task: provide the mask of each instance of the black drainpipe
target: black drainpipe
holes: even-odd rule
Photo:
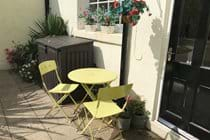
[[[128,34],[129,24],[125,23],[124,22],[123,27],[122,43],[121,55],[121,59],[120,74],[120,85],[122,85],[126,84],[125,77],[126,79],[126,72],[125,74],[127,67],[127,63],[126,63],[127,58],[128,46],[127,47],[128,41]],[[119,99],[116,101],[118,105],[122,108],[125,102],[125,100],[126,99],[123,98]]]
[[[123,24],[123,28],[122,43],[121,56],[121,60],[120,75],[120,85],[126,84],[125,78],[126,76],[126,72],[125,74],[127,67],[126,62],[127,58],[127,54],[128,46],[127,47],[128,41],[128,32],[129,24],[125,23]]]
[[[49,0],[45,0],[45,17],[46,19],[49,14],[50,7],[49,6]]]

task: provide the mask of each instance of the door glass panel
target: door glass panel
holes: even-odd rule
[[[179,18],[180,18],[178,28],[178,42],[177,46],[176,51],[175,61],[182,62],[182,63],[191,64],[192,60],[192,57],[194,46],[195,41],[197,36],[197,32],[199,28],[200,13],[202,9],[201,7],[202,5],[200,0],[185,0],[187,1],[183,1],[184,5],[181,9],[181,13],[182,13]]]
[[[209,32],[208,40],[207,41],[205,50],[203,59],[202,66],[209,67],[210,67],[210,34]]]

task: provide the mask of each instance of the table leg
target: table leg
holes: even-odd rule
[[[90,97],[93,101],[97,99],[96,98],[94,94],[93,94],[91,90],[94,86],[93,84],[90,88],[85,84],[81,84],[83,88],[84,88],[86,92]]]
[[[76,113],[79,108],[83,102],[84,102],[88,95],[89,95],[92,100],[96,100],[96,98],[94,94],[91,92],[93,91],[91,91],[94,86],[93,84],[90,88],[85,84],[81,84],[85,91],[86,91],[86,95],[83,97],[82,101],[78,104],[74,110],[74,113]]]

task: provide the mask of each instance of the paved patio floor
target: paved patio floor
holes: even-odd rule
[[[26,83],[21,80],[16,74],[10,71],[0,71],[0,140],[28,139],[29,140],[85,140],[89,139],[89,137],[78,134],[76,130],[76,125],[73,123],[67,123],[61,112],[53,112],[51,116],[44,118],[44,116],[51,107],[52,105],[48,96],[40,87],[33,84]],[[148,131],[131,130],[122,134],[124,136],[118,139],[133,140],[160,140],[160,138],[154,134]],[[106,140],[110,140],[117,133],[117,129],[107,128],[96,134],[96,139]],[[66,112],[70,115],[73,111],[73,105],[66,105],[64,108]],[[97,126],[102,125],[97,121],[92,125]]]

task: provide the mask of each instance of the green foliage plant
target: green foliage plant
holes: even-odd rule
[[[34,39],[41,38],[48,36],[65,35],[67,35],[67,23],[65,23],[63,19],[60,17],[56,15],[50,15],[46,18],[48,19],[43,20],[39,20],[35,21],[35,25],[36,29],[30,27],[30,37]]]
[[[148,117],[149,113],[150,115],[149,111],[146,110],[145,106],[146,102],[145,101],[137,100],[130,100],[128,103],[126,108],[128,112],[129,112],[133,115],[143,115]]]
[[[88,9],[82,13],[84,14],[80,14],[79,17],[80,18],[84,18],[85,20],[86,25],[95,25],[97,21],[97,14],[95,13],[98,13],[90,8],[86,8]]]
[[[28,82],[35,82],[39,84],[40,80],[40,76],[38,68],[38,57],[37,52],[38,54],[38,48],[36,43],[35,42],[36,39],[41,38],[48,36],[65,35],[67,35],[67,28],[66,24],[62,18],[58,16],[54,15],[48,15],[47,19],[35,21],[35,29],[30,27],[30,33],[29,31],[30,38],[28,42],[26,43],[17,43],[13,41],[13,46],[14,47],[5,49],[6,54],[7,56],[6,58],[8,62],[13,68],[23,79],[24,80]]]
[[[97,14],[98,22],[103,26],[114,26],[119,19],[118,14],[117,16],[116,10],[115,10],[112,8],[111,8],[108,10],[103,7],[99,7],[101,8],[98,8]]]
[[[144,14],[145,10],[149,12],[149,8],[144,0],[123,0],[123,1],[121,0],[117,1],[115,0],[113,6],[116,11],[117,14],[118,12],[118,15],[122,15],[123,21],[126,23],[128,23],[132,25],[133,26],[135,26],[138,22],[140,19],[141,14]],[[151,16],[151,13],[149,13],[149,16]]]

